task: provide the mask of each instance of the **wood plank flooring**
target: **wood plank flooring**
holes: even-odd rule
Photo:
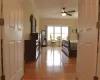
[[[49,47],[46,47],[48,48],[43,48],[41,54],[36,62],[35,61],[27,63],[26,65],[25,63],[25,73],[22,79],[23,80],[77,80],[75,79],[76,73],[75,75],[76,71],[76,58],[70,58],[70,59],[67,57],[66,56],[63,52],[62,54],[61,48],[57,47],[56,48],[52,47],[53,48]]]

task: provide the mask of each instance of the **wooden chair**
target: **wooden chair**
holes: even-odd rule
[[[50,34],[51,46],[55,46],[56,45],[56,41],[54,40],[53,39],[51,35]]]

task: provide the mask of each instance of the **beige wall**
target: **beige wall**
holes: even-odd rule
[[[44,30],[47,26],[48,25],[55,25],[60,26],[58,25],[65,26],[69,26],[70,28],[70,40],[76,40],[77,39],[76,34],[77,33],[72,32],[73,29],[77,29],[76,28],[78,24],[78,20],[76,19],[40,19],[39,31]]]
[[[34,6],[34,2],[33,4],[31,0],[24,0],[24,7],[23,5],[24,9],[24,39],[27,40],[30,38],[30,29],[31,31],[30,27],[31,29],[30,24],[30,15],[33,14],[36,19],[37,23],[37,28],[36,26],[37,30],[38,33],[39,22],[39,19],[35,12],[36,12]]]

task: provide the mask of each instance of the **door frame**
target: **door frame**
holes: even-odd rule
[[[0,0],[0,4],[1,2],[0,7],[0,14],[1,12],[0,17],[0,80],[4,79],[5,80],[4,72],[4,68],[3,70],[4,66],[3,62],[4,64],[3,59],[3,41],[2,43],[3,39],[2,35],[3,31],[2,28],[4,25],[3,12],[3,0]]]
[[[0,35],[0,80],[1,80],[1,69],[2,71],[1,66],[1,32]],[[0,19],[1,17],[1,4],[0,5]],[[1,24],[0,26],[0,33],[1,31]],[[1,0],[0,0],[0,4],[1,2]]]
[[[96,67],[96,74],[95,78],[97,78],[99,80],[100,78],[99,74],[100,75],[99,69],[100,70],[99,66],[100,66],[99,62],[100,60],[100,0],[98,0],[98,20],[97,24],[98,32],[98,39],[97,50],[97,54]]]

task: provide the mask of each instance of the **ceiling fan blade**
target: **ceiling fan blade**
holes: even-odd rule
[[[74,10],[70,11],[67,11],[67,13],[77,12]]]
[[[72,14],[66,13],[68,16],[72,16]]]

